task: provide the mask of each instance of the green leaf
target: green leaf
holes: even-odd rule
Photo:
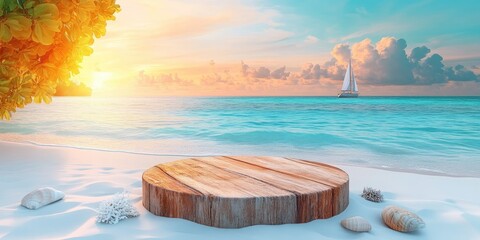
[[[17,8],[17,1],[15,0],[3,0],[4,1],[4,8],[7,12],[11,12]],[[1,0],[0,1],[3,1]]]
[[[22,9],[24,9],[24,4],[25,0],[17,0],[17,2],[18,6]]]
[[[34,1],[31,1],[27,3],[24,7],[25,9],[29,9],[33,8],[33,7],[35,3]]]
[[[4,9],[5,1],[4,0],[0,0],[0,17],[4,15]]]

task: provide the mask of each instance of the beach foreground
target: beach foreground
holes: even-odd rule
[[[71,238],[90,239],[290,239],[294,238],[311,239],[480,239],[480,192],[476,190],[480,184],[480,178],[468,178],[424,175],[367,168],[337,165],[350,175],[350,204],[346,210],[337,216],[324,220],[317,220],[303,224],[292,224],[265,226],[254,226],[238,229],[222,229],[204,226],[189,221],[155,216],[144,209],[141,202],[141,178],[143,171],[156,164],[184,158],[180,156],[164,156],[146,155],[67,148],[38,146],[27,144],[0,142],[0,239],[67,239]],[[100,202],[123,190],[128,190],[134,204],[140,212],[140,217],[121,221],[117,226],[95,223],[96,210]],[[380,214],[383,208],[389,205],[397,205],[408,209],[418,214],[426,222],[426,228],[410,234],[401,233],[391,230],[383,224]],[[61,201],[34,211],[23,208],[19,204],[23,196],[35,188],[50,186],[65,192],[66,197]],[[372,231],[368,233],[354,233],[342,228],[339,223],[343,219],[352,216],[362,216],[372,224]],[[366,185],[383,190],[385,198],[383,203],[368,202],[359,196]],[[311,160],[320,161],[320,158]]]

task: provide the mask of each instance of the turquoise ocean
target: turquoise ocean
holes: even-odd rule
[[[50,104],[30,105],[16,113],[11,121],[0,122],[0,140],[42,145],[95,149],[105,151],[119,151],[140,154],[189,156],[217,155],[269,155],[295,157],[337,164],[341,164],[434,174],[480,177],[480,97],[362,97],[355,99],[340,99],[333,97],[221,97],[133,98],[72,98],[57,98]]]

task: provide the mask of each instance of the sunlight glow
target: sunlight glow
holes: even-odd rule
[[[91,83],[92,90],[99,90],[105,87],[105,82],[111,79],[112,77],[112,73],[110,72],[94,72],[92,75],[92,85]]]

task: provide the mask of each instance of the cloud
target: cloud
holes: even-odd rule
[[[271,72],[270,76],[274,79],[280,79],[284,80],[289,76],[290,72],[286,72],[286,66],[283,66]]]
[[[461,65],[453,67],[447,67],[443,62],[443,57],[436,53],[430,54],[431,50],[427,46],[414,47],[408,55],[406,51],[407,43],[405,39],[396,39],[392,37],[385,37],[374,44],[370,39],[365,39],[350,46],[349,44],[336,44],[331,51],[332,59],[321,64],[317,63],[305,63],[298,72],[287,72],[285,66],[272,71],[268,68],[263,66],[253,68],[242,62],[242,76],[255,79],[279,79],[288,80],[288,84],[293,85],[310,85],[319,84],[323,78],[334,80],[342,80],[348,64],[351,60],[354,67],[354,74],[362,85],[423,85],[442,84],[452,81],[475,81],[479,79],[475,73]]]
[[[268,67],[260,66],[256,68],[253,68],[246,64],[242,60],[240,71],[242,76],[248,80],[255,82],[260,82],[268,80],[286,80],[283,84],[294,85],[313,85],[318,84],[321,77],[326,75],[325,70],[322,70],[319,64],[314,64],[310,63],[304,64],[300,71],[294,73],[286,71],[286,66],[281,67],[271,71]]]
[[[322,75],[322,71],[319,64],[306,63],[308,64],[304,64],[300,71],[301,72],[297,72],[289,74],[288,78],[286,78],[288,86],[289,85],[315,85],[320,83],[319,81]]]
[[[252,77],[257,78],[270,78],[270,70],[267,68],[262,66],[257,69],[256,69],[251,73]]]
[[[141,0],[133,1],[123,0],[119,3],[122,7],[122,11],[117,17],[116,24],[109,25],[109,35],[128,37],[130,41],[145,38],[153,38],[158,41],[162,38],[182,37],[203,35],[224,28],[256,24],[262,24],[270,28],[281,25],[275,20],[280,16],[279,12],[273,9],[266,9],[239,1],[222,2],[206,0],[202,2],[168,1],[159,1]],[[136,16],[136,21],[131,21],[132,16]],[[142,38],[137,38],[139,33]]]
[[[186,87],[194,85],[194,83],[192,80],[180,78],[177,73],[171,74],[164,74],[152,75],[146,74],[144,70],[138,72],[137,82],[137,86],[144,87],[169,88],[173,87],[174,88]]]
[[[311,79],[315,80],[319,80],[322,74],[319,64],[306,63],[302,68],[301,72],[299,73],[299,77],[304,79],[308,79],[311,80]]]
[[[242,61],[241,62],[241,72],[244,77],[248,76],[249,66]]]
[[[251,36],[255,42],[260,43],[271,43],[280,42],[288,39],[293,36],[294,36],[294,33],[292,32],[281,29],[275,28],[268,28],[261,32],[260,32],[253,36]]]
[[[349,61],[351,57],[351,52],[350,48],[348,44],[337,44],[333,49],[331,52],[332,57],[340,64],[348,64]]]
[[[257,68],[253,68],[246,64],[242,61],[241,64],[241,73],[243,77],[248,77],[256,79],[260,78],[261,79],[281,79],[285,80],[289,75],[290,73],[286,71],[286,67],[284,66],[272,71],[268,68],[263,66],[261,66]]]
[[[443,83],[447,82],[447,76],[444,70],[445,65],[442,63],[443,59],[439,54],[434,54],[429,57],[425,59],[422,63],[414,66],[413,71],[415,78],[416,83],[421,85],[425,85],[437,83]]]
[[[382,38],[374,47],[370,42],[367,46],[366,42],[357,46],[351,47],[355,51],[359,51],[352,54],[358,58],[354,58],[354,61],[359,60],[359,65],[357,73],[360,75],[357,77],[363,79],[371,84],[390,85],[402,85],[413,84],[414,80],[410,63],[405,52],[406,44],[405,40],[401,39],[397,40],[390,37]]]
[[[309,44],[313,44],[318,42],[319,40],[318,38],[312,35],[308,35],[304,41],[305,43]]]
[[[426,46],[421,46],[423,47],[417,47],[413,49],[412,49],[411,53],[409,57],[410,58],[412,62],[416,62],[417,63],[422,59],[427,56],[430,52],[430,48],[429,50]]]
[[[474,73],[463,66],[459,65],[454,68],[445,66],[443,62],[443,57],[436,53],[429,55],[431,51],[428,47],[424,46],[413,48],[408,56],[406,52],[407,42],[403,39],[396,39],[392,37],[385,37],[376,43],[372,43],[370,39],[365,39],[352,45],[351,47],[347,44],[337,44],[332,50],[331,54],[333,59],[324,64],[323,76],[338,79],[340,74],[345,71],[339,67],[347,65],[351,55],[356,77],[364,84],[379,85],[427,85],[443,83],[450,81],[474,81],[479,78]]]
[[[326,62],[322,65],[323,67],[321,71],[323,77],[335,80],[343,80],[345,72],[346,72],[346,66],[341,64],[337,64],[337,60],[334,58],[330,59],[332,60]]]
[[[230,85],[235,85],[235,83],[234,79],[227,70],[223,73],[214,73],[203,75],[201,79],[201,82],[203,86],[212,86],[221,84]]]
[[[467,69],[462,65],[457,65],[454,67],[448,67],[445,71],[446,75],[449,80],[458,81],[470,81],[473,79],[477,79],[475,80],[480,81],[480,76],[475,75],[473,72]]]
[[[288,31],[283,24],[283,15],[277,8],[265,8],[259,4],[236,0],[222,2],[207,0],[200,2],[185,1],[117,0],[123,9],[117,16],[116,21],[109,22],[108,33],[105,37],[95,42],[95,53],[82,63],[83,71],[75,78],[86,81],[90,81],[90,76],[100,62],[105,71],[115,72],[122,76],[135,76],[139,70],[143,69],[149,72],[155,72],[146,65],[158,64],[165,68],[174,68],[178,66],[190,67],[206,59],[214,58],[220,61],[240,61],[231,57],[240,55],[250,57],[263,51],[265,57],[273,51],[269,48],[284,46],[284,42],[296,33]],[[131,54],[125,59],[126,52],[136,54]]]
[[[439,53],[434,53],[426,46],[415,47],[407,53],[407,42],[403,39],[398,39],[391,37],[385,37],[376,42],[367,39],[351,44],[338,44],[333,47],[331,53],[332,58],[328,61],[316,63],[305,63],[299,68],[284,65],[280,67],[262,66],[252,66],[242,61],[240,65],[236,64],[230,65],[212,60],[196,69],[183,69],[171,70],[176,73],[149,75],[141,70],[138,75],[138,85],[155,88],[169,94],[176,91],[182,94],[189,94],[195,91],[195,94],[212,93],[221,95],[227,93],[241,92],[246,95],[285,93],[290,89],[294,92],[298,93],[329,92],[338,90],[338,81],[343,79],[348,63],[352,62],[355,75],[361,85],[365,87],[364,93],[370,94],[369,89],[381,88],[390,94],[395,89],[405,91],[410,88],[412,93],[416,91],[410,87],[413,86],[420,91],[427,91],[424,89],[437,89],[440,94],[451,87],[453,93],[464,90],[469,86],[476,86],[480,78],[472,71],[462,65],[450,66],[445,66],[443,57]],[[436,88],[426,88],[434,83]],[[176,74],[177,70],[182,76]]]

